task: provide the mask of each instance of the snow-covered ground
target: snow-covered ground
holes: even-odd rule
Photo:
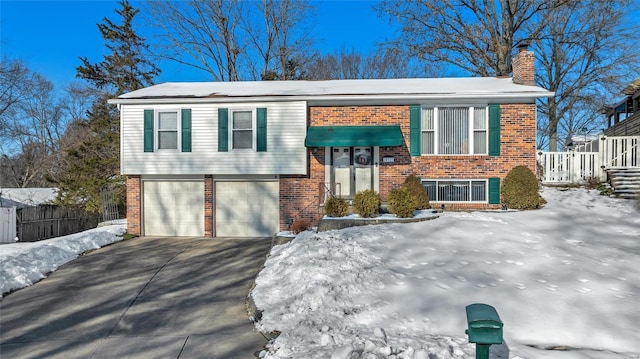
[[[467,343],[465,306],[479,302],[495,306],[504,324],[504,344],[491,346],[491,358],[522,358],[603,359],[640,358],[640,219],[636,201],[607,198],[592,190],[543,188],[542,195],[549,203],[541,210],[517,212],[445,212],[437,219],[420,223],[376,225],[319,233],[303,232],[290,243],[274,247],[258,278],[252,295],[263,318],[256,325],[259,330],[282,332],[261,355],[268,358],[376,358],[419,359],[474,358],[476,345]]]
[[[122,240],[122,235],[126,230],[126,223],[102,227],[66,236],[36,242],[4,244],[0,244],[0,298],[7,292],[28,286],[44,278],[51,272],[55,270],[60,266],[76,258],[81,254],[89,250],[99,248],[114,242]]]

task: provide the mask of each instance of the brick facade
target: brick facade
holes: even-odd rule
[[[380,148],[379,169],[379,191],[384,201],[392,189],[399,187],[410,173],[425,179],[485,179],[496,177],[503,179],[510,169],[518,165],[525,165],[535,172],[536,160],[536,104],[502,104],[501,109],[501,149],[500,156],[477,155],[443,155],[409,156],[409,106],[344,106],[310,107],[308,112],[309,126],[346,125],[400,125],[404,141],[402,147]],[[320,206],[324,199],[322,185],[330,181],[325,175],[325,149],[317,149],[315,153],[309,149],[309,167],[307,176],[281,176],[280,187],[280,224],[282,230],[288,230],[291,219],[304,219],[314,223],[321,217]],[[447,209],[472,209],[499,208],[500,205],[469,203],[452,204],[448,202]],[[395,161],[388,164],[380,161],[383,156],[393,156]],[[434,207],[440,205],[433,202]]]
[[[213,177],[210,175],[206,175],[204,179],[204,237],[213,237],[213,233],[214,219],[213,214],[214,210],[213,208],[214,204],[213,201],[214,197],[213,190]]]
[[[141,177],[138,175],[128,175],[126,178],[126,192],[127,232],[134,235],[141,235],[141,193]]]

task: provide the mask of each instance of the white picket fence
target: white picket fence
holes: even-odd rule
[[[619,136],[613,137],[600,136],[599,140],[598,152],[582,152],[578,151],[556,152],[538,152],[539,177],[542,182],[548,184],[579,184],[587,182],[590,178],[596,178],[600,181],[606,181],[606,170],[612,169],[640,167],[640,136]]]
[[[0,207],[0,243],[14,243],[17,235],[16,230],[17,229],[16,222],[16,208],[14,207],[4,208],[6,207]]]

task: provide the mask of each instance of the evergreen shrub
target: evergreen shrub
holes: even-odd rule
[[[348,215],[349,204],[345,199],[333,196],[332,196],[325,202],[324,209],[326,215],[330,217],[340,217]]]
[[[355,194],[353,205],[354,209],[361,217],[366,218],[371,217],[378,214],[381,203],[381,197],[376,191],[372,190],[365,190]]]
[[[420,210],[427,209],[431,208],[429,201],[429,197],[425,188],[422,184],[420,179],[416,175],[410,174],[405,180],[403,187],[405,187],[412,193],[415,198],[417,202],[417,209]]]
[[[414,213],[418,206],[417,200],[410,190],[404,186],[399,188],[398,188],[391,191],[388,198],[389,211],[397,216],[402,218],[406,218],[413,217]]]
[[[518,209],[534,209],[539,208],[547,202],[539,195],[539,185],[535,175],[528,167],[521,165],[513,168],[505,177],[502,186],[502,198],[503,204],[509,208]]]

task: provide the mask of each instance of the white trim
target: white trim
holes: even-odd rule
[[[374,167],[373,170],[373,190],[377,192],[378,193],[380,192],[379,183],[380,163],[380,159],[379,150],[380,146],[373,146],[373,157],[372,162]]]

